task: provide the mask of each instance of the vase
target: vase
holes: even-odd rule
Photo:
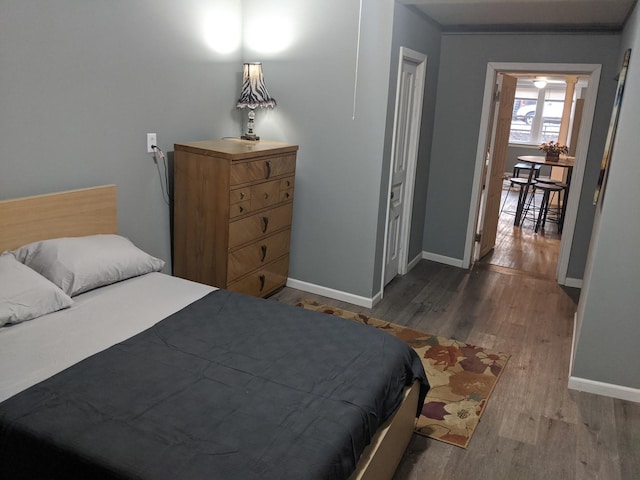
[[[556,162],[559,161],[559,152],[558,154],[550,153],[546,153],[545,157],[546,161]]]

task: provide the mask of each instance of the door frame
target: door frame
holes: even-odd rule
[[[408,273],[408,252],[410,237],[410,231],[417,164],[417,158],[419,146],[420,133],[426,75],[427,55],[417,51],[401,46],[399,50],[398,70],[396,82],[396,92],[389,172],[389,179],[386,196],[386,207],[382,261],[380,297],[382,299],[385,286],[385,275],[388,237],[388,227],[391,204],[390,199],[393,176],[394,158],[396,151],[396,137],[398,125],[401,80],[403,63],[407,60],[417,64],[416,71],[415,92],[411,109],[412,127],[409,137],[409,145],[407,159],[407,168],[404,192],[404,210],[400,236],[400,249],[398,273],[402,275]]]
[[[489,62],[487,68],[475,166],[473,180],[473,185],[463,260],[463,268],[470,268],[474,248],[482,186],[482,171],[486,157],[488,128],[492,128],[490,118],[492,108],[494,86],[498,73],[524,73],[547,72],[551,74],[577,74],[589,77],[582,121],[580,128],[572,177],[572,185],[567,202],[567,207],[560,245],[557,273],[557,280],[559,284],[565,285],[567,281],[567,273],[571,248],[575,231],[579,201],[583,185],[585,167],[594,115],[601,70],[601,64],[566,64],[544,63],[507,63]]]

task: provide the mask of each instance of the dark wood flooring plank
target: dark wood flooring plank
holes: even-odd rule
[[[616,448],[610,450],[611,454],[607,456],[603,456],[598,453],[604,449],[609,450],[610,446],[617,446],[617,433],[616,428],[614,400],[610,398],[585,393],[575,397],[580,414],[580,423],[577,429],[577,453],[576,464],[580,477],[588,480],[604,478],[609,475],[615,478],[622,478],[620,468],[620,451]]]
[[[639,415],[640,406],[636,403],[621,401],[616,401],[614,404],[617,439],[616,438],[620,461],[621,478],[626,479],[640,479],[640,413]]]

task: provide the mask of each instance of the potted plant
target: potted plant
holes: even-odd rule
[[[551,142],[541,144],[538,148],[545,152],[546,159],[550,161],[558,161],[560,154],[568,154],[568,147],[565,145],[561,145],[558,143],[553,141],[549,141]]]

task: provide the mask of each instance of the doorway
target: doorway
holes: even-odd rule
[[[392,279],[399,274],[406,274],[408,270],[408,252],[418,150],[419,142],[427,57],[423,54],[401,46],[399,54],[399,61],[392,142],[384,245],[381,293]]]
[[[560,284],[567,285],[567,273],[570,251],[574,233],[578,206],[584,173],[585,162],[590,136],[600,74],[600,66],[588,64],[532,64],[488,63],[485,88],[474,176],[474,188],[467,232],[463,265],[468,268],[478,259],[477,250],[477,232],[484,234],[483,227],[488,224],[488,215],[495,215],[495,209],[491,212],[487,211],[488,197],[486,175],[495,167],[492,149],[492,142],[495,137],[494,129],[499,125],[495,118],[500,100],[495,97],[498,76],[507,73],[514,75],[547,72],[552,75],[580,75],[588,78],[588,87],[586,91],[581,125],[577,133],[578,141],[575,146],[575,160],[570,192],[567,201],[563,232],[558,248],[557,268],[554,276]],[[500,162],[499,157],[495,161]]]

